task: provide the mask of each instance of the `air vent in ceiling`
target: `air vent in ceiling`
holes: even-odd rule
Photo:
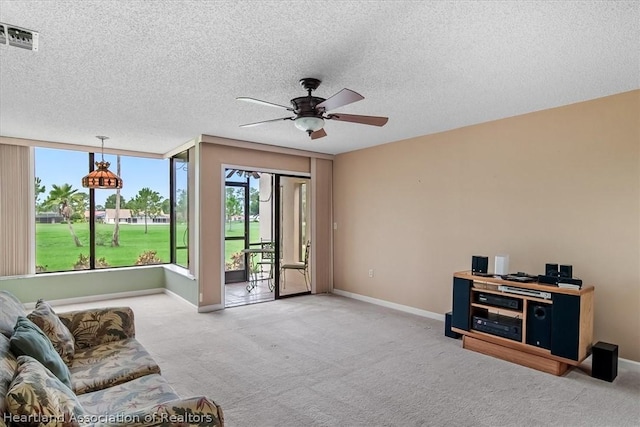
[[[7,24],[0,23],[0,44],[13,46],[29,50],[38,51],[38,45],[39,33],[34,31]]]

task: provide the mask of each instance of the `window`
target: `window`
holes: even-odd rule
[[[189,166],[189,152],[185,151],[173,157],[171,161],[171,171],[172,175],[171,179],[172,219],[171,225],[172,235],[172,262],[185,268],[189,268],[189,190],[188,180]]]
[[[88,213],[89,199],[89,190],[80,187],[80,180],[88,172],[88,154],[74,151],[35,148],[35,213],[36,227],[35,231],[36,247],[36,273],[51,271],[62,271],[88,268],[90,251],[90,232],[85,213]]]
[[[81,187],[81,178],[88,173],[91,154],[67,150],[35,148],[36,264],[36,273],[166,263],[170,262],[169,217],[169,175],[168,160],[115,155],[105,155],[105,161],[111,162],[110,169],[124,179],[124,187],[120,190],[91,190]],[[94,200],[95,208],[92,215],[90,209],[91,196]]]

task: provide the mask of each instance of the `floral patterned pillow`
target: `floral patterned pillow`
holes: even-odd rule
[[[17,368],[17,363],[16,358],[10,351],[9,339],[2,334],[0,334],[0,427],[3,426],[2,421],[2,414],[4,414],[5,408],[5,401],[7,392],[10,384],[14,376],[14,374]]]
[[[48,303],[40,299],[31,313],[27,315],[27,318],[37,325],[47,336],[50,340],[55,350],[61,357],[67,366],[71,366],[75,350],[74,345],[74,338],[72,334],[55,313]]]
[[[26,316],[23,304],[12,294],[9,292],[4,290],[0,290],[0,332],[8,338],[12,335],[14,326],[19,315],[20,316]]]
[[[75,394],[47,369],[36,360],[29,356],[18,356],[17,361],[17,373],[10,385],[7,397],[7,413],[4,417],[19,425],[29,426],[34,425],[47,427],[52,426],[80,426],[78,419],[84,415],[84,411]]]

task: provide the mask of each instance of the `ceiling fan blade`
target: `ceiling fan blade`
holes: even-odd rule
[[[257,104],[269,106],[278,108],[282,108],[293,112],[293,108],[269,102],[248,97],[237,97],[236,100],[238,100],[255,103]]]
[[[328,119],[340,121],[350,122],[378,126],[384,126],[388,121],[388,117],[358,115],[344,114],[337,113],[335,114],[331,114],[326,117]]]
[[[349,89],[344,88],[340,91],[316,106],[316,110],[322,110],[327,111],[335,109],[364,99],[364,97],[357,93]]]
[[[327,136],[327,134],[323,128],[311,133],[310,136],[312,140],[321,138]]]
[[[292,120],[295,118],[293,117],[283,117],[285,118],[281,118],[263,121],[246,124],[240,125],[240,127],[251,127],[259,125],[266,123],[281,121],[286,120]]]

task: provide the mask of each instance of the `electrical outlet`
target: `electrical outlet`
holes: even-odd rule
[[[375,277],[374,276],[374,271],[373,269],[369,269],[368,274],[369,278]]]
[[[339,223],[335,222],[333,224],[333,229],[336,230],[338,229],[338,224]]]
[[[203,294],[201,293],[199,293],[199,302],[203,302]]]

